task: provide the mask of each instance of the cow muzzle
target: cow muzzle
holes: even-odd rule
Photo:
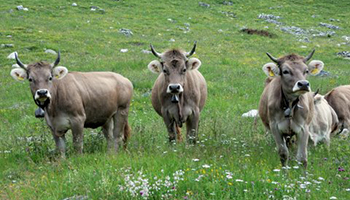
[[[300,80],[302,81],[297,81],[294,86],[293,88],[293,92],[298,93],[304,93],[309,92],[311,91],[309,82],[306,80]]]
[[[179,84],[169,84],[167,88],[167,93],[174,94],[181,94],[179,93],[183,92],[183,87]]]
[[[46,89],[40,89],[35,92],[35,96],[34,97],[35,101],[41,102],[42,103],[51,98],[50,92]]]
[[[179,97],[180,93],[184,92],[183,91],[183,87],[179,84],[169,84],[167,88],[167,92],[168,94],[172,94],[171,98],[171,102],[174,103],[178,103],[179,101]]]

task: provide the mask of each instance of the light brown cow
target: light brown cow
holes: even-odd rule
[[[317,94],[314,97],[314,103],[315,107],[314,111],[314,115],[310,124],[309,128],[310,138],[313,142],[315,147],[319,141],[325,140],[327,146],[329,149],[330,142],[330,138],[331,134],[337,132],[338,130],[338,119],[337,115],[333,109],[324,98],[324,96]]]
[[[314,109],[313,95],[310,91],[310,86],[306,78],[308,74],[315,75],[319,73],[323,67],[323,61],[311,61],[307,67],[306,63],[312,56],[314,52],[313,50],[306,58],[295,54],[291,54],[280,58],[279,59],[275,58],[268,53],[267,54],[274,63],[268,63],[263,66],[263,70],[269,78],[265,83],[265,87],[260,99],[259,110],[259,114],[265,127],[270,130],[275,140],[282,165],[285,166],[289,158],[289,153],[286,140],[295,134],[297,137],[297,144],[298,148],[297,153],[297,160],[302,162],[306,168],[307,164],[307,146],[309,134],[308,131],[308,127],[312,120]]]
[[[340,86],[333,89],[325,95],[325,98],[328,102],[330,106],[332,106],[338,117],[341,128],[344,132],[349,132],[350,128],[350,85],[343,85],[345,86]]]
[[[79,72],[74,72],[68,73],[68,69],[61,66],[57,66],[60,60],[60,53],[53,65],[45,62],[40,62],[28,65],[24,65],[18,58],[16,53],[16,58],[17,64],[21,67],[11,70],[11,76],[16,80],[23,80],[28,79],[33,97],[36,104],[40,107],[45,110],[45,119],[52,132],[56,145],[57,149],[64,158],[65,154],[65,133],[70,129],[72,130],[74,147],[78,153],[82,153],[83,149],[83,128],[96,128],[102,126],[108,145],[108,150],[117,152],[118,148],[118,144],[123,138],[125,149],[127,140],[130,134],[130,128],[128,124],[128,111],[133,91],[133,87],[130,81],[119,74],[110,72],[89,72],[85,73]]]
[[[196,58],[187,59],[195,52],[196,42],[191,52],[187,53],[181,50],[173,49],[160,54],[155,51],[152,45],[151,46],[152,53],[161,60],[155,60],[149,63],[148,67],[151,72],[159,74],[159,75],[152,89],[152,104],[156,112],[161,116],[162,116],[168,131],[170,142],[174,142],[177,133],[177,140],[181,140],[181,134],[178,127],[182,127],[182,123],[186,123],[187,137],[187,141],[195,144],[198,136],[198,126],[200,113],[204,106],[207,96],[207,87],[205,79],[198,70],[201,64],[200,60]]]

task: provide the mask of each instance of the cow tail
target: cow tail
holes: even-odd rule
[[[128,123],[128,121],[126,121],[124,128],[124,136],[123,140],[124,146],[125,151],[127,148],[127,146],[128,142],[127,144],[129,137],[130,139],[131,133],[131,129]]]
[[[181,128],[175,123],[175,125],[177,140],[178,142],[182,142],[183,141],[181,132]]]

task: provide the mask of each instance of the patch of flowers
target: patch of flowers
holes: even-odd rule
[[[160,177],[154,176],[153,178],[149,178],[150,175],[144,174],[142,170],[135,173],[131,172],[130,168],[124,170],[123,175],[123,184],[118,185],[119,191],[127,192],[132,198],[137,198],[148,199],[156,197],[165,198],[171,198],[177,190],[178,183],[184,180],[184,176],[185,172],[182,170],[175,171],[172,175],[168,175],[164,177]]]

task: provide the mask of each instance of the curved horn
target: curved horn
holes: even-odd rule
[[[270,53],[266,52],[267,55],[273,62],[278,63],[279,62],[277,58],[273,57]]]
[[[186,53],[186,56],[187,58],[193,55],[195,51],[197,42],[196,40],[194,43],[194,45],[191,51]]]
[[[315,51],[315,49],[313,49],[311,53],[306,57],[305,57],[304,61],[306,62],[311,59],[311,58],[313,55]]]
[[[20,61],[18,57],[17,52],[15,52],[15,57],[17,64],[18,65],[20,65],[18,66],[25,70],[27,70],[26,66]]]
[[[150,44],[151,50],[153,54],[154,55],[158,58],[161,58],[161,54],[160,54],[154,50],[153,46],[154,45]]]
[[[315,93],[314,91],[314,96],[316,96],[319,92],[319,87],[316,91]]]
[[[57,58],[53,64],[51,64],[52,68],[56,67],[59,63],[60,61],[60,51],[58,51],[58,55]]]

